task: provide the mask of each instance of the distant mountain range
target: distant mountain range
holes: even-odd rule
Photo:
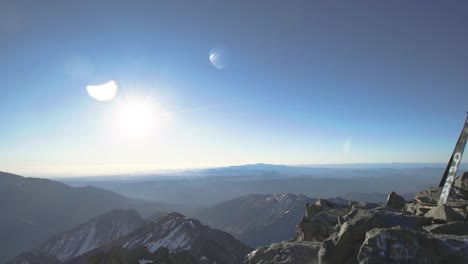
[[[69,229],[109,210],[121,208],[130,208],[137,209],[142,215],[147,216],[165,209],[162,204],[129,198],[111,191],[89,186],[83,187],[71,187],[62,183],[46,179],[32,178],[27,178],[12,174],[0,172],[0,264],[20,253],[35,247],[55,233]]]
[[[193,213],[193,216],[209,226],[223,230],[233,235],[250,246],[255,247],[268,245],[276,241],[281,241],[291,239],[295,234],[295,227],[305,214],[305,204],[308,203],[314,204],[317,200],[303,195],[297,195],[285,193],[283,194],[271,195],[253,194],[241,197],[198,210]],[[346,203],[347,201],[338,198],[329,200],[339,203]]]
[[[177,205],[176,211],[180,211],[186,214],[199,207],[204,207],[254,193],[261,194],[284,193],[302,194],[312,197],[328,198],[349,195],[348,199],[376,202],[384,202],[388,193],[393,191],[411,196],[418,190],[438,185],[444,171],[443,167],[436,168],[432,167],[400,169],[383,168],[361,169],[331,168],[312,168],[262,164],[249,165],[212,169],[191,174],[159,177],[154,176],[127,181],[103,178],[95,179],[60,179],[65,183],[77,186],[91,185],[120,193],[130,197]],[[309,174],[302,174],[308,170]]]

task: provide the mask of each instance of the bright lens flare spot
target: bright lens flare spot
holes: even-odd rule
[[[108,101],[113,99],[117,93],[118,87],[115,81],[112,80],[104,84],[98,85],[89,85],[86,87],[87,91],[90,96],[98,101]]]
[[[128,136],[134,137],[138,137],[146,135],[154,131],[155,128],[163,123],[167,117],[162,110],[146,98],[126,98],[117,105],[116,122],[121,132]]]

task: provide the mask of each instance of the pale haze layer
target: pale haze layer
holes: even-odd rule
[[[61,1],[1,1],[0,9],[0,170],[29,175],[94,175],[208,167],[252,163],[305,164],[417,162],[447,162],[466,116],[468,92],[468,3],[461,1],[315,1],[257,1],[253,2],[197,1]],[[87,87],[105,84],[112,79],[118,87],[115,97],[99,93],[105,100],[97,100],[88,94]]]

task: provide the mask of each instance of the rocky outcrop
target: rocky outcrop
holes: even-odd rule
[[[246,256],[245,263],[248,264],[296,264],[301,263],[314,264],[318,263],[317,254],[320,248],[321,243],[317,242],[287,242],[275,243],[268,247],[262,247],[255,250]]]
[[[386,206],[389,207],[397,209],[402,209],[406,202],[405,199],[394,192],[391,192],[388,197],[387,199]]]
[[[457,263],[468,263],[468,236],[447,235],[433,234],[399,226],[390,228],[379,228],[373,229],[366,233],[366,237],[359,250],[357,261],[362,264],[371,263],[413,263],[418,264],[429,263],[434,264]]]
[[[338,205],[324,199],[320,199],[314,204],[306,204],[305,218],[303,217],[296,229],[296,234],[295,241],[323,241],[336,231],[336,227],[339,223],[342,216],[349,212],[351,207],[348,205]]]
[[[460,198],[467,185],[468,173],[456,180],[457,186],[450,194],[449,199],[446,205],[437,205],[441,190],[440,188],[433,188],[418,193],[414,200],[406,202],[402,197],[393,192],[388,197],[387,202],[384,206],[368,203],[350,203],[346,206],[341,206],[321,200],[314,204],[307,204],[304,216],[297,227],[297,235],[294,241],[283,242],[255,250],[246,257],[245,263],[251,264],[258,263],[302,263],[339,264],[376,263],[468,263],[468,233],[467,210],[468,200]],[[311,247],[307,252],[303,251],[307,246]],[[305,254],[308,260],[300,259]]]
[[[402,226],[414,229],[421,230],[423,225],[428,223],[428,219],[423,217],[415,216],[403,213],[403,212],[383,207],[368,210],[359,209],[352,211],[344,217],[345,222],[341,226],[338,232],[331,235],[331,237],[324,241],[318,255],[319,259],[321,263],[346,263],[353,260],[359,252],[359,247],[364,241],[367,232],[375,228],[387,228],[395,226]]]

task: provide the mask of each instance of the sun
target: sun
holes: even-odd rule
[[[159,122],[157,121],[162,121],[164,114],[149,98],[142,98],[136,97],[134,98],[126,98],[116,104],[116,123],[120,131],[124,134],[130,136],[143,136],[151,133]]]

